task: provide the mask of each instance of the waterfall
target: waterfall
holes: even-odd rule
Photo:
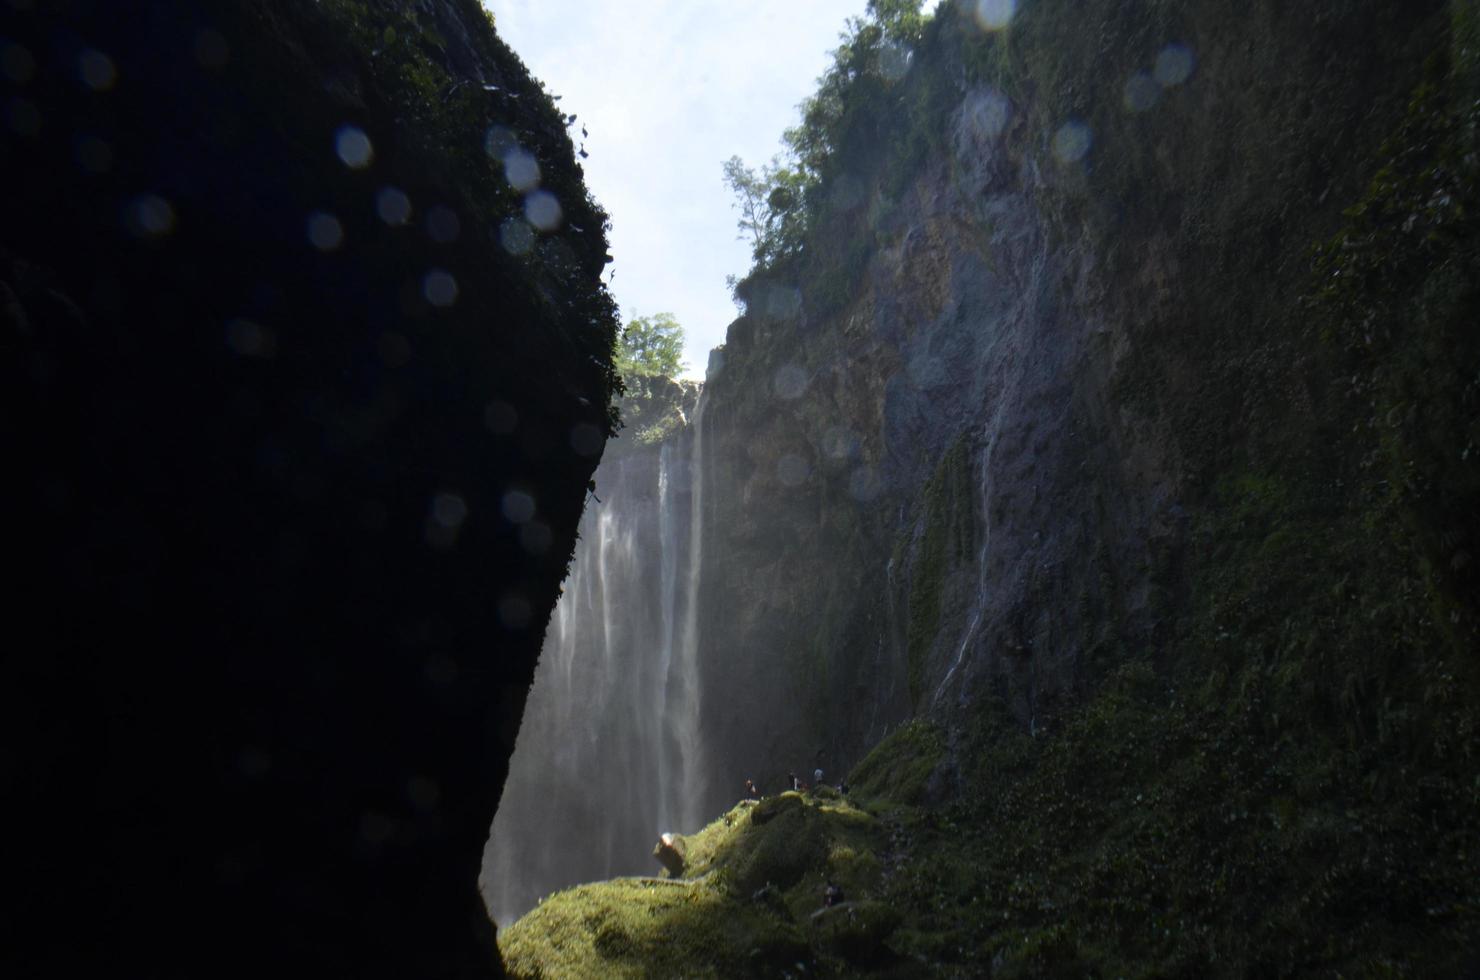
[[[702,807],[705,794],[705,769],[700,736],[699,640],[698,633],[699,587],[702,564],[703,418],[705,399],[701,391],[692,424],[693,436],[692,451],[689,462],[691,488],[687,572],[685,585],[684,626],[679,654],[674,664],[678,672],[678,697],[669,704],[681,757],[682,789],[679,808],[684,832],[700,829],[704,822]]]
[[[506,926],[549,893],[581,882],[659,871],[651,850],[661,832],[695,832],[713,815],[704,812],[704,750],[701,736],[698,674],[702,483],[701,452],[703,396],[689,427],[657,448],[613,446],[595,475],[600,499],[588,502],[568,580],[551,620],[484,859],[480,883],[491,915]]]

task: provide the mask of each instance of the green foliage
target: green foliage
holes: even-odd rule
[[[846,956],[867,947],[876,963],[889,961],[881,945],[898,916],[876,905],[863,905],[860,920],[820,931],[811,924],[827,881],[837,882],[850,900],[865,900],[879,891],[882,866],[876,855],[884,847],[883,826],[866,812],[835,798],[788,793],[757,803],[745,800],[698,833],[684,839],[688,862],[682,879],[630,878],[581,886],[553,895],[500,934],[499,944],[510,973],[516,977],[745,977],[793,975],[849,976]],[[752,818],[756,810],[766,811],[761,823]]]
[[[648,316],[635,316],[623,330],[618,341],[617,368],[625,378],[675,377],[686,367],[682,361],[684,330],[673,314],[664,312]]]
[[[736,196],[735,207],[740,213],[738,238],[751,240],[754,259],[759,266],[769,266],[796,253],[800,246],[801,228],[801,205],[805,192],[804,177],[800,170],[783,165],[777,157],[757,171],[746,166],[740,157],[733,156],[723,164],[724,180]]]
[[[922,801],[928,780],[945,756],[945,742],[942,730],[926,720],[914,720],[902,726],[879,743],[852,772],[848,778],[855,797],[879,804],[897,803],[916,806]]]
[[[941,617],[944,584],[949,567],[967,558],[975,535],[974,515],[975,511],[967,444],[964,435],[945,453],[923,489],[923,529],[911,568],[907,638],[908,680],[911,702],[918,706],[922,695],[928,656],[935,643]]]

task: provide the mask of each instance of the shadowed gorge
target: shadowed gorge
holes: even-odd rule
[[[1476,630],[1477,398],[1474,8],[1468,3],[1074,4],[877,4],[849,26],[779,165],[749,173],[726,164],[757,259],[736,290],[744,309],[711,361],[704,392],[704,564],[698,582],[700,730],[709,766],[708,827],[671,825],[665,879],[621,878],[553,894],[506,932],[505,953],[519,975],[632,975],[686,969],[717,976],[1469,975],[1476,951]],[[816,768],[853,784],[844,805],[871,829],[845,840],[831,835],[828,793],[774,795]],[[731,809],[749,777],[794,815],[779,836]],[[850,897],[846,916],[821,909],[829,880]],[[723,835],[727,861],[702,856]]]

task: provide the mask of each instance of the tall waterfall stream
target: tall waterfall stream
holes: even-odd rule
[[[484,856],[482,885],[490,913],[506,926],[549,893],[582,882],[658,871],[650,852],[663,831],[693,832],[704,824],[705,761],[700,726],[698,594],[702,564],[702,395],[687,432],[656,449],[638,449],[607,457],[596,473],[598,499],[588,501],[570,573],[549,625],[503,795]]]

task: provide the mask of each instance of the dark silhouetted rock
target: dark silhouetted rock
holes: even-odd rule
[[[105,968],[119,976],[230,975],[286,966],[323,976],[476,977],[502,973],[475,880],[547,619],[569,559],[588,481],[608,432],[614,309],[601,284],[605,216],[589,202],[559,116],[472,0],[430,0],[410,10],[384,0],[203,2],[4,3],[0,27],[11,69],[1,81],[0,324],[9,597],[1,689],[11,892],[25,907],[0,933],[6,975],[43,976]],[[536,234],[497,154],[528,152],[568,222]]]

